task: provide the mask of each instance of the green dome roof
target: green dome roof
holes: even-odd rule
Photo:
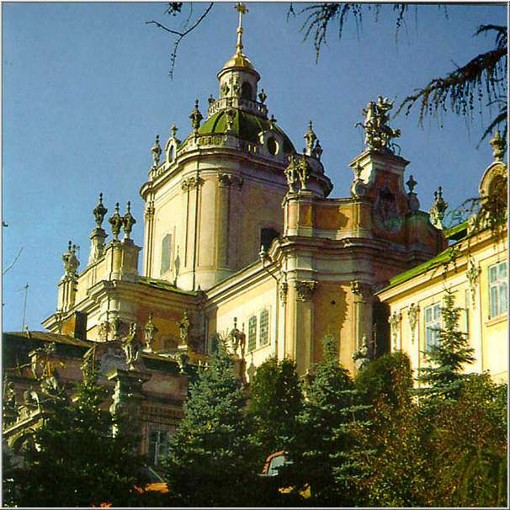
[[[255,143],[260,143],[259,134],[262,131],[268,131],[272,128],[269,120],[242,110],[235,109],[235,118],[230,132],[244,141]],[[227,118],[225,109],[217,112],[206,120],[199,129],[199,134],[224,134],[227,130]],[[278,127],[274,125],[273,130],[279,133],[283,138],[283,153],[291,153],[295,152],[294,146],[286,134]]]

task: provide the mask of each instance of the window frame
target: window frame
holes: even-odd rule
[[[441,318],[441,303],[432,303],[424,307],[423,315],[424,331],[425,332],[424,339],[425,352],[430,352],[432,346],[436,346],[439,345],[440,338]],[[430,311],[430,317],[427,316]]]
[[[502,261],[488,266],[488,292],[489,314],[489,319],[496,318],[508,313],[508,270],[507,261]],[[492,279],[492,274],[496,275],[494,279]],[[504,267],[504,274],[501,274]]]
[[[156,466],[160,465],[161,460],[167,457],[169,451],[171,431],[165,428],[151,427],[148,434],[148,445],[147,456],[152,465]],[[165,437],[163,441],[160,439],[163,434]],[[155,434],[157,438],[154,442],[153,437]]]

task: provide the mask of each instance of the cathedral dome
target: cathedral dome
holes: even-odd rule
[[[250,60],[242,53],[235,53],[224,65],[222,70],[233,68],[238,68],[247,69],[255,71],[254,67]]]
[[[227,126],[229,121],[227,114],[227,110],[221,110],[210,116],[198,130],[199,134],[203,135],[210,134],[223,134],[228,133],[238,137],[242,140],[256,144],[261,142],[260,134],[266,132],[274,131],[280,135],[283,141],[283,152],[287,154],[296,152],[294,146],[289,138],[279,127],[275,126],[273,121],[262,117],[241,109],[234,109],[235,114],[232,119],[231,125]]]

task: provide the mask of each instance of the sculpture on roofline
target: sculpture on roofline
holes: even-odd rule
[[[399,129],[392,129],[388,124],[389,120],[389,116],[388,112],[393,108],[393,103],[379,95],[377,101],[378,102],[370,101],[362,112],[365,117],[365,122],[356,124],[356,126],[360,126],[364,128],[365,132],[365,143],[369,148],[385,152],[394,152],[395,144],[391,142],[393,138],[399,137],[401,133]]]

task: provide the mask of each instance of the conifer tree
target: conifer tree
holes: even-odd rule
[[[301,385],[294,361],[285,358],[280,361],[273,357],[264,362],[258,369],[250,386],[250,398],[248,411],[252,430],[251,437],[263,461],[271,453],[287,449],[292,438],[295,434],[296,430],[297,417],[302,407],[302,400]]]
[[[434,506],[451,507],[507,507],[507,470],[508,456],[507,433],[507,385],[497,384],[486,374],[469,374],[464,379],[458,400],[450,406],[443,406],[434,418],[435,425],[430,462],[434,467],[437,483]]]
[[[323,360],[317,365],[313,378],[305,387],[305,397],[304,408],[299,417],[299,427],[297,436],[290,450],[290,460],[294,463],[285,471],[296,490],[302,491],[309,487],[312,499],[309,503],[327,506],[349,506],[356,503],[355,482],[361,468],[359,461],[360,452],[352,431],[353,423],[364,424],[367,407],[361,404],[359,395],[347,370],[339,364],[335,339],[330,334],[323,338]]]
[[[114,506],[131,506],[139,498],[134,487],[142,487],[148,482],[143,473],[143,459],[135,450],[139,438],[119,432],[113,437],[112,432],[115,421],[109,412],[100,407],[106,396],[106,389],[97,385],[97,374],[94,368],[86,367],[83,382],[78,383],[77,392],[72,400],[67,398],[62,388],[54,388],[53,398],[47,408],[49,412],[42,425],[34,434],[34,441],[38,448],[27,451],[25,466],[14,473],[16,501],[19,506],[53,507],[58,506],[72,507],[77,506],[86,507],[108,503]]]
[[[191,506],[225,506],[246,505],[253,491],[250,483],[258,466],[253,464],[248,435],[248,429],[245,417],[245,398],[240,381],[233,374],[233,363],[226,351],[226,347],[220,343],[218,351],[211,357],[209,367],[200,371],[195,381],[190,385],[189,396],[184,405],[184,416],[175,435],[172,437],[166,469],[170,491],[177,499],[180,505]]]
[[[455,299],[452,292],[447,290],[444,300],[444,304],[441,309],[442,326],[439,330],[439,343],[431,346],[428,352],[423,353],[431,365],[420,368],[419,381],[424,385],[420,391],[424,410],[434,410],[443,403],[454,402],[460,394],[462,383],[462,372],[464,365],[473,363],[475,359],[473,355],[474,349],[469,346],[467,336],[459,330],[459,324],[460,308],[454,306]]]
[[[368,364],[364,371],[359,374],[355,382],[366,400],[371,402],[372,406],[369,412],[371,426],[354,431],[368,454],[359,458],[365,468],[364,475],[359,481],[359,491],[362,496],[361,504],[365,506],[394,507],[430,506],[433,492],[434,466],[429,462],[430,456],[429,438],[431,429],[427,418],[420,415],[418,407],[413,401],[413,381],[409,358],[404,354],[398,352],[384,355]]]

